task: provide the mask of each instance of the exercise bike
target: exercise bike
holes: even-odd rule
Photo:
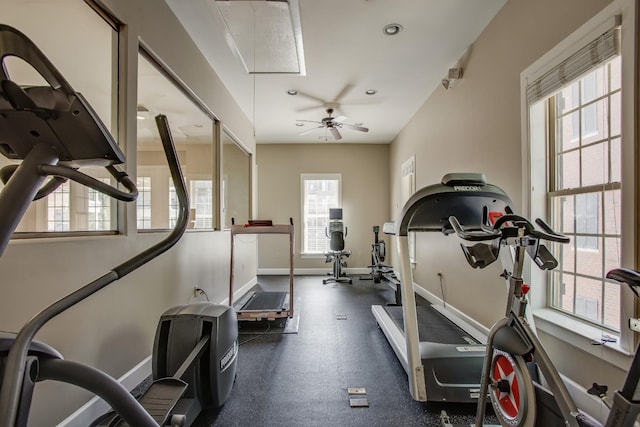
[[[344,225],[342,221],[342,208],[329,208],[329,226],[325,230],[325,234],[329,239],[330,250],[324,254],[326,263],[332,263],[332,272],[327,275],[332,276],[323,280],[323,284],[334,283],[352,283],[352,279],[346,276],[342,269],[348,267],[345,258],[350,257],[351,251],[345,249],[345,243],[344,238],[347,236],[348,230]]]
[[[0,427],[26,427],[36,381],[51,380],[77,385],[103,398],[116,413],[100,420],[99,425],[148,427],[170,425],[176,427],[190,425],[201,410],[219,407],[229,395],[235,378],[237,355],[237,324],[234,310],[227,306],[199,303],[172,308],[162,315],[155,337],[153,355],[153,383],[138,401],[116,380],[93,367],[66,360],[51,346],[34,340],[36,333],[51,319],[167,251],[180,239],[187,227],[189,207],[187,191],[166,116],[157,116],[156,121],[179,203],[178,218],[173,229],[165,239],[145,250],[36,314],[18,333],[0,332]],[[9,26],[0,25],[0,63],[10,56],[21,58],[32,66],[47,82],[48,86],[22,87],[12,81],[4,66],[0,66],[0,153],[9,159],[22,160],[20,164],[3,167],[0,176],[5,185],[0,192],[0,256],[2,255],[22,217],[33,200],[47,196],[69,179],[121,201],[130,202],[137,198],[137,188],[125,172],[116,167],[126,161],[124,155],[89,103],[75,91],[47,58],[24,34]],[[124,190],[97,180],[79,171],[84,166],[100,166],[105,168]]]
[[[454,216],[448,219],[453,229],[462,239],[469,241],[491,240],[491,244],[477,243],[471,247],[461,245],[468,261],[474,267],[483,266],[497,256],[502,246],[509,246],[514,252],[513,272],[503,272],[509,283],[509,293],[506,316],[494,324],[489,333],[476,415],[476,427],[483,426],[487,395],[502,426],[555,426],[594,427],[602,425],[587,414],[579,410],[570,395],[559,374],[526,318],[527,294],[530,288],[523,280],[522,275],[525,253],[531,257],[538,268],[550,270],[557,266],[557,261],[541,241],[568,243],[570,238],[556,233],[542,220],[536,220],[539,229],[526,219],[513,213],[498,217],[492,227],[486,227],[481,230],[466,231]],[[612,406],[605,426],[633,426],[640,411],[640,404],[638,383],[640,379],[640,357],[637,349],[623,389],[615,393]],[[640,286],[640,273],[631,270],[615,269],[607,273],[607,278],[626,284],[638,295],[635,288]],[[546,388],[534,381],[530,368],[533,360],[546,381]],[[602,389],[600,385],[594,393],[599,395]]]

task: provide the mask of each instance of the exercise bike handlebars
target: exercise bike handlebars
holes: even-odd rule
[[[520,237],[530,236],[540,240],[544,240],[562,243],[569,243],[571,239],[552,230],[550,226],[540,219],[536,219],[536,223],[543,229],[543,231],[536,229],[534,225],[527,219],[519,215],[513,214],[507,214],[498,218],[494,224],[493,228],[483,227],[479,230],[468,231],[464,229],[455,216],[449,217],[449,222],[456,233],[460,238],[470,241],[481,241],[492,240],[499,238],[516,237],[513,231],[517,229],[524,229],[524,234]],[[505,227],[505,224],[510,221],[514,223],[514,226]]]
[[[455,216],[450,216],[448,219],[449,222],[456,234],[461,238],[465,240],[472,241],[480,241],[493,240],[502,237],[502,233],[499,230],[483,228],[479,230],[465,230],[458,220]]]

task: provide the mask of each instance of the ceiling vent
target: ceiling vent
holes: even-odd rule
[[[215,0],[215,4],[225,23],[227,32],[227,41],[233,52],[242,62],[248,74],[306,74],[303,47],[298,0]]]

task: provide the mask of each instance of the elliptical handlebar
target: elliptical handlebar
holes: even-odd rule
[[[178,219],[173,229],[164,239],[122,263],[105,274],[46,308],[35,316],[21,329],[12,346],[5,365],[5,373],[0,390],[0,422],[1,427],[13,427],[16,420],[21,397],[21,392],[29,347],[35,336],[44,324],[62,312],[150,261],[174,246],[186,230],[188,223],[189,199],[185,183],[166,116],[160,115],[156,117],[156,122],[169,167],[179,203]],[[138,406],[131,406],[126,414],[121,414],[126,420],[137,419],[132,417],[140,416],[147,417],[139,411]],[[137,425],[156,425],[150,417],[147,424],[137,423]]]

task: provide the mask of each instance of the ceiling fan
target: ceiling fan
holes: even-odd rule
[[[327,108],[326,110],[328,117],[323,118],[322,121],[300,120],[296,120],[299,122],[307,122],[320,124],[319,126],[303,131],[298,135],[304,135],[318,129],[325,128],[330,131],[335,140],[343,139],[338,129],[344,127],[363,132],[368,132],[369,128],[343,123],[347,118],[346,116],[340,115],[336,117],[332,117],[334,110],[333,108]]]

